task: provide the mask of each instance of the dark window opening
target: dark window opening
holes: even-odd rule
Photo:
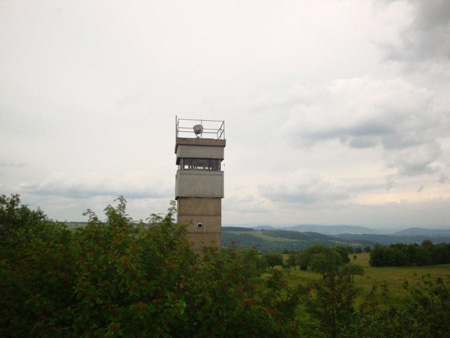
[[[220,171],[221,169],[221,160],[217,159],[197,159],[183,158],[179,160],[181,161],[179,166],[180,170],[201,170]]]
[[[202,222],[198,222],[197,225],[198,228],[202,228],[203,227],[203,223]]]

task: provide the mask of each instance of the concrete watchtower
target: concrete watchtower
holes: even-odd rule
[[[225,135],[225,121],[207,120],[180,119],[176,116],[176,140],[175,151],[178,168],[176,176],[175,193],[178,211],[178,223],[189,223],[187,230],[188,239],[193,243],[194,251],[200,252],[204,246],[212,246],[220,249],[221,241],[221,201],[224,196],[224,173],[221,169],[221,163],[224,158],[224,149],[226,144]]]

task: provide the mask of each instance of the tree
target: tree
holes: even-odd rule
[[[0,196],[0,247],[2,256],[8,253],[14,254],[13,247],[20,246],[24,241],[28,241],[34,236],[42,236],[44,232],[48,230],[50,222],[45,214],[40,209],[36,210],[31,210],[25,205],[21,205],[20,196],[11,194],[10,198],[4,195]]]
[[[297,331],[297,322],[295,318],[295,313],[299,300],[298,292],[290,288],[282,277],[281,271],[276,269],[271,270],[267,278],[261,279],[260,275],[264,271],[261,262],[262,257],[256,250],[244,251],[229,250],[221,251],[207,249],[195,282],[191,284],[186,312],[191,316],[183,330],[187,337],[195,336],[200,337],[210,336],[221,337],[260,336],[264,337],[287,336],[295,336]]]
[[[345,247],[341,246],[336,246],[332,248],[341,256],[341,262],[344,263],[349,263],[350,261],[349,256],[349,252]],[[352,254],[353,252],[353,247],[352,249]]]
[[[289,287],[278,269],[264,274],[264,260],[257,250],[242,250],[226,249],[221,251],[206,248],[202,259],[193,253],[185,235],[185,226],[175,224],[173,207],[165,216],[154,215],[146,222],[135,222],[126,214],[126,200],[119,196],[116,206],[105,207],[106,221],[102,222],[94,213],[88,210],[85,214],[89,217],[88,226],[69,231],[64,225],[49,221],[41,211],[35,212],[20,204],[18,198],[3,198],[0,202],[0,229],[9,236],[2,244],[0,262],[0,336],[65,336],[69,337],[88,336],[96,337],[111,336],[177,336],[196,337],[211,336],[218,337],[239,336],[295,336],[297,329],[295,310],[299,301],[298,293]]]
[[[386,247],[382,246],[383,245],[376,244],[373,248],[370,253],[370,258],[369,262],[371,266],[384,266],[388,260],[387,256]]]
[[[263,255],[264,258],[267,264],[270,268],[272,268],[276,266],[282,266],[283,264],[283,257],[281,254],[272,252],[273,253],[267,253]]]
[[[363,274],[363,269],[359,267],[344,263],[340,251],[329,248],[321,248],[321,252],[312,254],[310,258],[311,269],[317,272],[322,276],[321,280],[311,282],[308,287],[303,289],[306,309],[312,318],[318,320],[321,325],[313,327],[312,331],[318,333],[317,331],[324,333],[328,336],[333,337],[338,337],[341,333],[346,331],[352,322],[352,315],[354,311],[353,302],[357,294],[356,290],[353,283],[353,276],[356,274]]]
[[[341,264],[350,262],[350,259],[348,257],[348,250],[344,247],[338,246],[331,248],[327,246],[321,244],[317,244],[299,252],[298,257],[298,262],[300,266],[304,268],[311,267],[312,261],[313,256],[319,254],[328,255],[332,255],[337,262],[337,264]]]
[[[423,276],[414,287],[405,282],[404,288],[408,291],[409,297],[405,299],[405,303],[401,305],[393,305],[391,302],[387,284],[381,285],[381,294],[377,294],[377,289],[373,288],[371,293],[366,298],[363,302],[358,311],[354,313],[353,322],[348,333],[348,337],[372,337],[376,338],[393,337],[450,337],[448,329],[448,323],[450,320],[450,283],[438,278],[433,282],[429,276]]]
[[[370,262],[371,266],[421,266],[425,265],[450,263],[450,245],[446,244],[440,244],[434,245],[429,241],[424,241],[422,245],[414,244],[393,244],[388,247],[377,245],[375,246],[370,254]]]
[[[436,264],[445,264],[450,262],[450,244],[446,244],[442,243],[443,244],[436,244],[431,247],[431,256],[432,256],[435,263]]]
[[[406,283],[405,288],[409,290],[410,295],[410,299],[406,306],[404,311],[399,312],[399,321],[403,327],[408,328],[418,337],[450,337],[448,326],[450,319],[450,282],[444,283],[443,278],[438,278],[433,282],[429,275],[421,277],[416,286],[410,287]]]
[[[290,253],[285,264],[289,267],[294,267],[294,269],[297,265],[297,254],[295,253]]]
[[[117,206],[106,206],[105,211],[107,219],[105,223],[101,222],[95,214],[88,210],[89,221],[86,227],[75,231],[77,243],[80,248],[80,255],[77,262],[77,278],[74,289],[76,298],[75,311],[78,313],[73,325],[76,332],[95,332],[95,335],[106,335],[119,333],[135,335],[156,335],[167,334],[168,330],[182,319],[185,305],[184,294],[194,272],[192,268],[197,260],[184,235],[185,231],[184,227],[176,225],[173,221],[173,215],[170,211],[165,217],[153,215],[147,224],[142,222],[136,225],[126,213],[126,200],[119,196]],[[147,323],[151,317],[151,326]]]
[[[330,248],[324,245],[320,244],[309,247],[309,248],[306,249],[299,252],[298,257],[298,262],[301,268],[305,270],[309,267],[311,266],[311,261],[313,256],[317,254],[321,254],[328,253],[330,249]]]
[[[25,205],[21,205],[19,195],[12,195],[8,198],[4,194],[0,199],[0,251],[0,336],[19,336],[38,335],[43,333],[47,335],[64,334],[64,327],[69,326],[73,320],[70,311],[70,307],[74,299],[72,287],[75,279],[75,265],[77,254],[77,248],[73,241],[72,234],[64,224],[53,222],[40,210],[31,210]]]

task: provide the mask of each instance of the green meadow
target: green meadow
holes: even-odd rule
[[[385,282],[387,285],[391,302],[399,305],[405,302],[408,293],[404,286],[406,281],[411,287],[421,280],[422,276],[430,275],[432,282],[439,277],[450,282],[450,264],[426,266],[408,267],[371,267],[369,264],[370,253],[361,253],[356,255],[356,260],[350,254],[351,264],[361,265],[364,269],[364,275],[354,277],[356,287],[360,290],[359,295],[356,301],[357,305],[362,302],[365,296],[371,292],[373,286],[377,286],[380,293],[381,287]],[[320,278],[320,275],[311,271],[303,271],[297,268],[284,269],[284,274],[290,285],[294,286],[307,283],[309,281]]]

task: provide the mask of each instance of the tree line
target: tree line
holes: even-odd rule
[[[353,275],[363,273],[362,269],[349,264],[341,249],[318,246],[307,249],[300,263],[321,275],[320,279],[291,287],[279,269],[270,268],[269,259],[254,249],[242,251],[231,246],[220,250],[206,248],[201,257],[193,253],[185,235],[185,226],[176,224],[172,207],[166,215],[153,215],[146,221],[135,222],[126,214],[126,201],[121,196],[114,207],[110,205],[105,208],[105,221],[89,210],[85,213],[90,218],[86,227],[69,230],[65,224],[51,221],[41,210],[32,210],[21,204],[18,195],[0,196],[0,336],[73,337],[141,337],[298,337],[302,336],[317,337],[448,337],[450,298],[450,285],[441,279],[434,281],[424,278],[419,286],[410,287],[410,296],[403,307],[390,305],[387,287],[375,288],[357,307],[354,301],[358,291],[353,282]]]
[[[418,266],[442,264],[450,264],[450,244],[434,244],[429,240],[424,240],[421,245],[417,244],[392,244],[389,246],[375,245],[370,254],[370,265],[375,267],[386,266]]]

